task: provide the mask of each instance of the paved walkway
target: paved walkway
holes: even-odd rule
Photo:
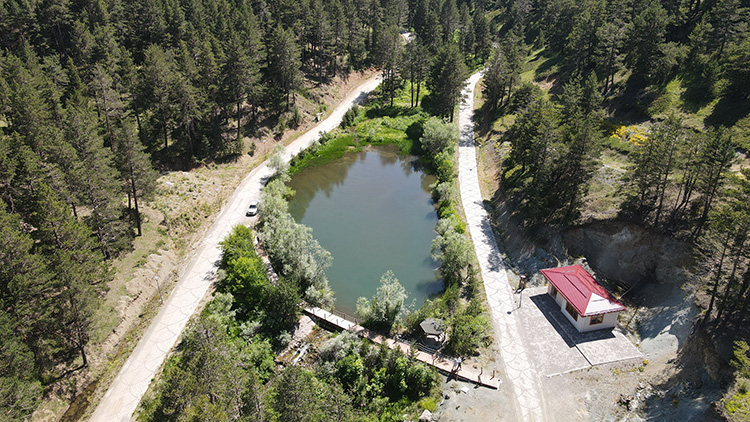
[[[353,322],[332,313],[316,307],[309,306],[304,309],[305,313],[341,328],[359,335],[377,344],[385,344],[391,349],[400,349],[403,354],[408,356],[411,355],[411,346],[407,343],[389,338],[361,326]],[[482,368],[479,372],[472,369],[462,367],[457,371],[453,372],[454,366],[454,361],[447,359],[443,356],[438,354],[433,355],[422,351],[416,351],[415,358],[420,361],[434,367],[447,374],[453,374],[458,378],[483,386],[495,389],[498,389],[501,382],[493,372],[484,373]]]
[[[471,76],[463,93],[465,100],[460,107],[458,123],[461,133],[459,152],[459,183],[462,202],[468,225],[480,266],[495,331],[495,338],[499,345],[507,377],[511,382],[517,405],[517,414],[521,421],[546,421],[539,377],[529,359],[521,337],[516,315],[512,312],[515,306],[512,293],[487,213],[484,207],[479,185],[473,127],[473,102],[475,86],[481,77],[481,72]]]
[[[525,341],[528,356],[535,364],[538,374],[548,377],[588,368],[599,365],[628,361],[634,363],[642,360],[643,356],[621,331],[620,327],[610,330],[603,330],[581,333],[569,322],[554,299],[548,295],[546,287],[533,287],[523,291],[520,302],[521,306],[513,311],[518,320],[521,331],[527,334]]]
[[[218,243],[228,235],[233,227],[246,221],[245,210],[251,200],[259,198],[263,182],[273,173],[265,162],[248,174],[225,205],[211,228],[195,251],[192,259],[180,278],[169,297],[128,359],[95,410],[90,421],[103,422],[129,421],[155,374],[176,342],[191,316],[211,286],[221,254]],[[375,76],[366,81],[340,103],[328,118],[302,135],[287,147],[283,157],[287,160],[319,138],[320,132],[327,132],[337,127],[352,104],[361,100],[380,83],[380,76]]]

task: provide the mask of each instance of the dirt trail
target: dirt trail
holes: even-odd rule
[[[148,386],[168,354],[179,338],[181,332],[211,286],[220,256],[218,244],[236,225],[248,221],[243,212],[250,200],[259,198],[263,182],[272,174],[265,161],[246,177],[223,208],[211,228],[197,247],[193,257],[166,302],[102,399],[90,420],[108,422],[130,420]],[[318,138],[321,132],[327,132],[339,126],[345,112],[355,103],[360,101],[380,83],[380,77],[376,76],[367,80],[351,93],[336,108],[328,118],[299,137],[286,148],[283,158],[287,160]]]

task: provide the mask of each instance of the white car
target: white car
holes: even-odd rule
[[[245,215],[249,217],[257,215],[258,211],[258,205],[259,205],[258,201],[252,201],[249,205]]]

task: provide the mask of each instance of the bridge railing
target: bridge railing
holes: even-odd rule
[[[353,322],[358,325],[359,325],[361,321],[355,316],[353,315],[348,314],[344,312],[340,311],[334,309],[333,311],[328,311],[335,315],[349,321]]]

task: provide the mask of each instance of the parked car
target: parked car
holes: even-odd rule
[[[259,205],[258,201],[252,201],[249,205],[245,215],[249,217],[257,215],[258,211],[258,205]]]

